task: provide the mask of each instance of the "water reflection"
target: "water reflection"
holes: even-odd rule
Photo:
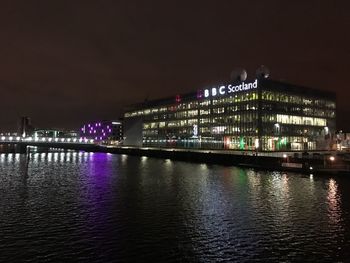
[[[88,170],[85,178],[83,178],[83,183],[81,186],[80,199],[88,214],[86,214],[87,218],[87,225],[92,231],[92,236],[98,237],[105,234],[110,230],[108,229],[110,217],[112,212],[111,193],[112,195],[111,180],[114,174],[113,171],[113,164],[111,161],[112,156],[104,153],[87,153],[87,158]]]
[[[327,197],[328,203],[328,209],[329,217],[332,223],[335,224],[339,224],[341,219],[340,195],[338,192],[338,185],[335,179],[331,178],[328,183],[328,193]]]
[[[61,260],[66,256],[75,261],[109,262],[118,261],[174,261],[180,260],[196,262],[237,261],[320,261],[340,261],[350,248],[347,237],[349,212],[342,199],[349,193],[344,191],[350,183],[346,179],[341,181],[336,178],[323,178],[306,175],[266,172],[204,164],[196,164],[144,157],[78,152],[54,153],[31,153],[28,160],[25,155],[0,154],[0,261],[15,262],[23,258],[33,259],[32,262]],[[5,255],[10,256],[11,260],[2,260]]]
[[[126,154],[122,154],[121,157],[122,164],[125,165],[127,161],[128,156]]]
[[[21,177],[22,187],[20,187],[19,195],[20,195],[23,202],[26,202],[29,196],[28,195],[28,187],[29,171],[29,167],[31,159],[31,155],[32,154],[28,153],[24,155],[22,155],[18,154],[19,169],[20,171]]]

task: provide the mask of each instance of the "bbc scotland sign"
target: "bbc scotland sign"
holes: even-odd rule
[[[258,81],[257,78],[254,82],[248,83],[242,82],[242,83],[238,85],[234,85],[228,84],[230,85],[224,85],[217,88],[205,89],[204,92],[204,97],[206,98],[212,96],[212,97],[217,96],[230,94],[243,91],[248,91],[252,89],[257,89],[258,85]]]

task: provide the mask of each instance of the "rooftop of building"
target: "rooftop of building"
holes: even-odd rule
[[[302,94],[307,97],[317,98],[331,100],[336,100],[336,93],[334,92],[317,89],[294,84],[288,83],[284,81],[280,81],[269,79],[259,79],[259,87],[261,84],[264,90],[269,90],[283,92],[291,94]],[[159,106],[173,104],[178,103],[181,101],[189,101],[194,99],[198,99],[198,95],[205,89],[214,87],[218,87],[222,85],[238,85],[243,82],[238,82],[227,81],[225,82],[218,82],[218,84],[214,85],[207,86],[188,93],[180,94],[158,99],[149,100],[145,100],[144,102],[133,104],[125,108],[125,112],[129,111],[134,110]],[[248,80],[244,82],[247,83],[255,80]]]

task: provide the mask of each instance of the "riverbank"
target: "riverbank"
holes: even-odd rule
[[[335,152],[312,152],[308,153],[294,152],[263,152],[241,151],[219,150],[186,149],[174,148],[133,147],[121,147],[90,144],[75,145],[67,144],[51,145],[60,150],[77,150],[89,152],[102,152],[116,154],[123,154],[175,160],[190,162],[237,166],[246,167],[262,170],[293,172],[299,172],[307,174],[350,174],[350,161],[349,157],[345,158],[341,157],[339,153]],[[21,153],[25,153],[30,148],[24,147],[17,147],[13,144],[8,150]],[[38,147],[39,151],[49,151],[53,147]]]
[[[156,148],[146,147],[142,148],[130,147],[117,147],[99,146],[98,151],[119,154],[123,154],[167,159],[191,162],[226,165],[231,165],[243,167],[248,167],[261,170],[283,171],[300,172],[310,174],[350,174],[350,164],[338,158],[332,160],[328,159],[330,155],[326,154],[323,156],[318,153],[314,155],[307,155],[299,153],[285,153],[281,152],[277,153],[263,153],[231,151],[209,150]]]

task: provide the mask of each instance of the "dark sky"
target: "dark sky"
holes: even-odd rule
[[[242,67],[248,69],[248,75],[252,76],[259,65],[264,64],[270,68],[271,78],[320,89],[336,91],[338,100],[338,127],[350,131],[349,82],[350,58],[350,1],[312,1],[254,0],[238,1],[189,1],[108,1],[104,0],[88,1],[69,0],[19,1],[1,1],[0,16],[0,83],[1,99],[0,130],[15,129],[18,116],[29,115],[36,126],[76,128],[82,123],[88,120],[117,118],[125,105],[142,101],[146,98],[153,99],[196,90],[208,84],[228,80],[232,69]]]

